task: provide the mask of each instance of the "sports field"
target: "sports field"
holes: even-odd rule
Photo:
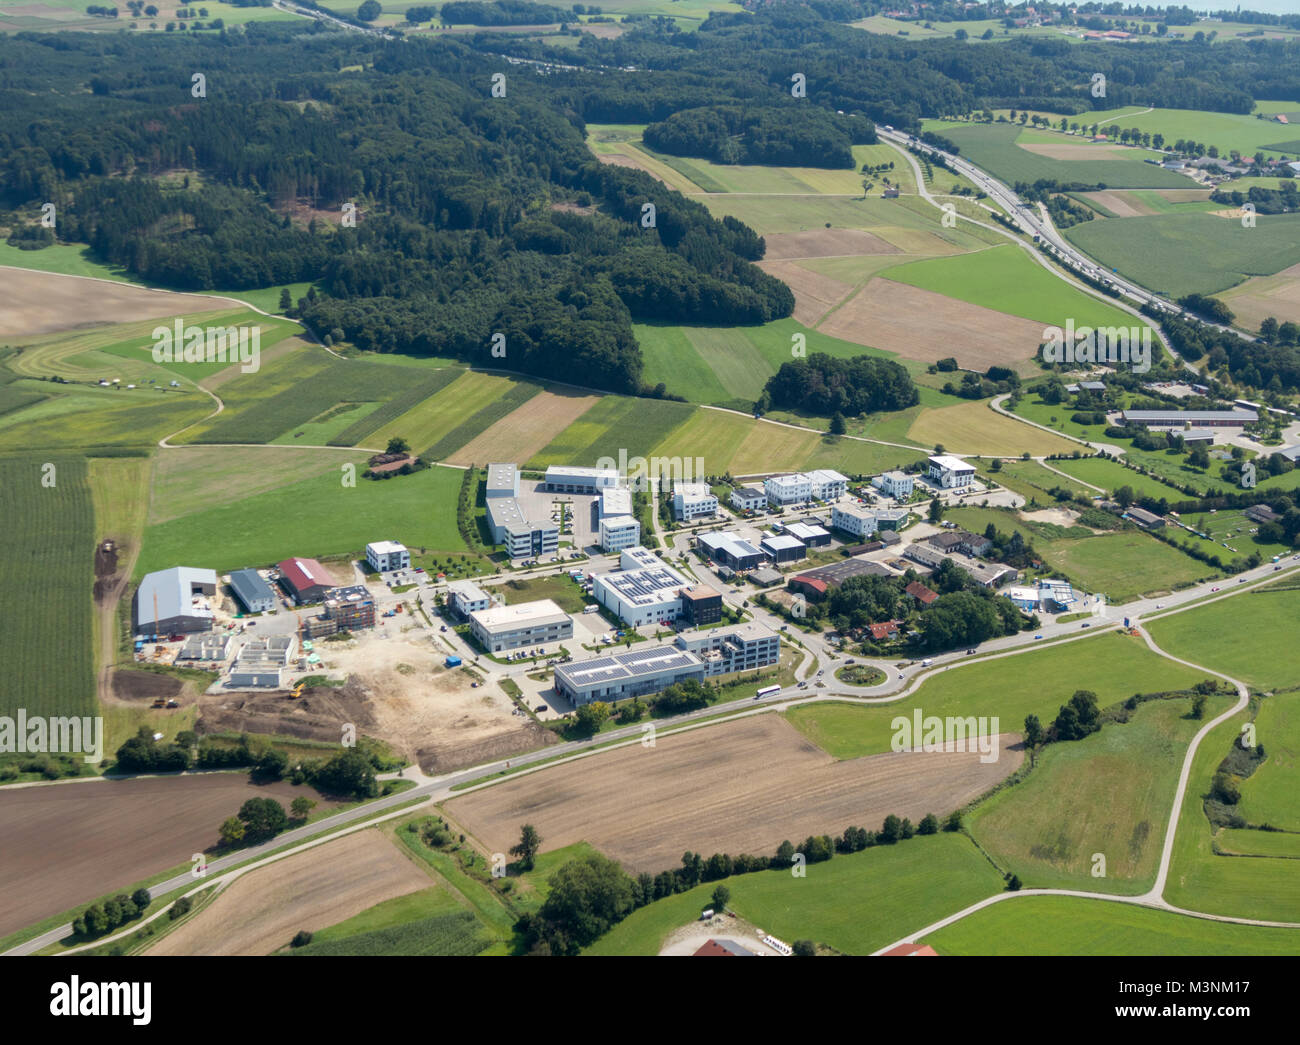
[[[989,906],[922,939],[942,955],[1129,956],[1213,955],[1217,956],[1294,955],[1300,947],[1300,930],[1260,927],[1200,919],[1130,904],[1061,896],[1019,896]]]
[[[785,716],[814,742],[836,758],[844,759],[889,750],[895,717],[911,718],[918,708],[924,716],[997,716],[1000,731],[1021,731],[1026,714],[1032,713],[1049,722],[1077,688],[1094,690],[1103,708],[1135,693],[1181,689],[1199,680],[1201,676],[1152,653],[1137,639],[1111,632],[1007,657],[959,663],[929,676],[915,695],[873,707],[843,703],[822,703],[789,709]]]

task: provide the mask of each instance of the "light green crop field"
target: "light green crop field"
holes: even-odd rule
[[[885,704],[866,706],[843,703],[823,703],[793,708],[786,712],[787,719],[813,741],[838,760],[889,751],[895,717],[911,719],[916,708],[925,716],[998,717],[998,732],[1021,732],[1026,714],[1037,714],[1042,722],[1050,721],[1078,688],[1095,691],[1103,708],[1137,693],[1183,689],[1200,680],[1201,675],[1148,651],[1139,639],[1110,632],[1096,636],[997,659],[969,661],[931,675],[915,695]]]
[[[1293,955],[1300,949],[1300,930],[1252,926],[1201,919],[1126,903],[1061,896],[1018,896],[983,909],[925,937],[921,942],[931,945],[940,955],[1125,956],[1215,955],[1220,956]]]
[[[529,468],[543,468],[552,464],[594,465],[599,458],[608,456],[618,461],[620,448],[630,456],[649,456],[654,447],[691,416],[693,408],[686,404],[667,401],[605,396],[598,400],[527,463]],[[692,456],[699,455],[702,448],[694,446]]]
[[[1104,303],[1066,284],[1031,258],[1020,248],[1011,243],[972,253],[906,263],[880,272],[883,277],[925,289],[990,309],[1063,327],[1067,319],[1073,318],[1077,326],[1146,326],[1145,321]]]
[[[1222,829],[1216,837],[1219,847],[1224,853],[1262,857],[1300,859],[1300,834],[1291,832],[1244,829]]]
[[[1004,182],[1033,181],[1045,178],[1064,183],[1104,184],[1111,188],[1186,188],[1192,184],[1187,177],[1145,162],[1146,158],[1158,155],[1147,150],[1135,149],[1116,150],[1104,145],[1092,145],[1076,137],[1057,135],[1061,147],[1072,149],[1069,159],[1057,159],[1021,148],[1018,137],[1026,131],[1017,124],[978,124],[938,120],[924,120],[923,129],[937,132],[957,144],[963,156]]]
[[[1080,223],[1064,231],[1070,241],[1105,265],[1157,292],[1177,298],[1190,293],[1214,294],[1236,285],[1251,276],[1270,276],[1300,262],[1300,214],[1258,215],[1256,227],[1244,229],[1240,220],[1203,213],[1176,213]]]
[[[988,477],[1024,497],[1029,501],[1037,500],[1041,504],[1055,502],[1046,491],[1061,487],[1069,489],[1080,496],[1091,497],[1096,492],[1051,471],[1036,461],[1008,460],[1002,462],[1002,468],[996,473],[990,472]]]
[[[1003,415],[991,409],[986,401],[965,400],[935,409],[927,408],[922,410],[907,432],[907,442],[923,445],[942,444],[952,452],[964,454],[1000,455],[1020,455],[1027,452],[1035,456],[1071,452],[1077,445],[1060,437]]]
[[[1256,721],[1257,741],[1265,746],[1266,760],[1241,786],[1242,797],[1239,810],[1248,822],[1259,825],[1266,824],[1289,831],[1300,831],[1300,749],[1300,692],[1293,690],[1264,697]],[[1296,835],[1289,835],[1290,847],[1286,850],[1293,855],[1300,855],[1295,849]],[[1256,843],[1255,852],[1264,843]]]
[[[1211,913],[1274,921],[1300,922],[1300,859],[1226,856],[1213,852],[1213,830],[1205,815],[1202,798],[1210,792],[1213,774],[1250,715],[1245,709],[1207,734],[1197,750],[1176,834],[1165,899],[1179,907]]]
[[[1084,740],[1049,744],[1039,756],[1039,763],[1025,780],[1001,791],[979,805],[966,820],[966,828],[1000,866],[1017,874],[1027,888],[1064,888],[1128,894],[1138,894],[1153,884],[1185,749],[1203,722],[1189,718],[1190,698],[1142,703],[1126,724],[1110,723]],[[1228,697],[1217,697],[1207,704],[1206,721],[1228,707]],[[1094,878],[1094,866],[1104,873]]]
[[[1300,590],[1250,591],[1152,621],[1147,626],[1154,640],[1172,654],[1226,673],[1260,690],[1297,685],[1300,681],[1300,650],[1295,643],[1278,641],[1273,622],[1294,621],[1300,613]]]
[[[1111,492],[1122,486],[1129,486],[1140,496],[1166,499],[1172,502],[1187,498],[1181,492],[1150,477],[1143,475],[1116,462],[1103,458],[1092,457],[1088,458],[1055,460],[1052,466],[1070,475]]]
[[[147,528],[136,575],[178,564],[225,570],[274,562],[290,556],[319,557],[360,553],[376,533],[386,533],[415,549],[461,553],[468,550],[457,529],[455,511],[434,511],[431,506],[455,504],[461,480],[460,470],[439,467],[383,481],[357,478],[354,487],[343,486],[339,466],[349,460],[356,465],[358,477],[365,467],[365,455],[331,454],[332,466],[327,473],[242,498],[233,498]]]
[[[146,446],[210,413],[214,407],[208,397],[195,394],[163,394],[151,388],[117,393],[106,389],[86,394],[60,395],[0,418],[0,450],[23,450],[34,446],[72,448],[89,448],[107,446]]]
[[[787,871],[775,870],[735,876],[724,880],[732,893],[728,908],[783,940],[811,939],[849,954],[868,954],[923,926],[932,923],[998,891],[1003,883],[999,874],[964,835],[943,833],[873,848],[807,866],[807,877],[795,879]],[[584,952],[589,955],[657,955],[668,933],[697,919],[709,902],[715,882],[655,902],[632,913]]]
[[[1159,108],[1138,115],[1131,108],[1098,111],[1087,114],[1088,124],[1113,120],[1116,129],[1125,130],[1133,128],[1146,132],[1163,135],[1167,149],[1179,139],[1191,140],[1207,146],[1216,146],[1221,155],[1227,156],[1232,149],[1246,156],[1253,156],[1257,150],[1275,154],[1269,146],[1296,138],[1295,126],[1281,124],[1273,120],[1260,120],[1256,116],[1197,110],[1183,110]],[[1282,103],[1294,108],[1296,103]]]

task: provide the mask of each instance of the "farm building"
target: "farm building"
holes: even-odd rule
[[[1164,427],[1181,428],[1188,424],[1194,427],[1240,427],[1259,421],[1256,410],[1236,407],[1224,410],[1180,410],[1176,409],[1146,410],[1125,410],[1121,412],[1122,422],[1127,425],[1140,425],[1148,427]]]
[[[536,646],[569,638],[573,635],[573,619],[551,600],[544,599],[531,602],[501,606],[475,611],[470,615],[471,632],[487,650],[494,653],[528,646]]]
[[[653,623],[671,624],[681,612],[681,591],[694,586],[692,582],[642,546],[622,551],[620,558],[621,571],[595,575],[593,582],[593,594],[598,602],[632,627]]]
[[[918,602],[923,607],[928,606],[934,602],[938,597],[938,593],[929,588],[925,585],[918,581],[913,581],[906,586],[904,591]]]
[[[1204,431],[1198,432],[1188,430],[1177,434],[1179,434],[1184,444],[1192,444],[1201,443],[1212,444],[1215,438],[1213,431]]]
[[[472,581],[465,580],[451,582],[448,586],[448,597],[451,606],[459,615],[466,618],[473,612],[489,608],[492,604],[492,600],[488,593]]]
[[[411,564],[410,553],[405,546],[395,540],[389,540],[366,544],[366,561],[376,571],[381,573],[409,569]]]
[[[761,549],[777,564],[792,562],[806,557],[808,551],[802,541],[795,537],[786,535],[779,536],[765,536],[760,543]]]
[[[135,612],[136,632],[143,634],[189,633],[210,630],[213,622],[213,610],[207,597],[216,595],[218,579],[215,570],[187,567],[173,567],[148,574],[141,581],[135,597]]]
[[[718,510],[718,501],[708,485],[703,483],[677,481],[674,485],[673,502],[674,517],[679,521],[690,521],[697,518],[714,516]]]
[[[692,956],[757,956],[754,952],[737,943],[733,940],[721,938],[715,939],[711,938],[697,949]]]
[[[547,468],[545,483],[548,491],[585,494],[595,494],[606,488],[617,486],[619,482],[617,469],[567,466],[551,466]]]
[[[275,594],[265,579],[254,569],[244,569],[230,572],[230,589],[246,612],[253,613],[265,612],[274,609],[276,604]]]
[[[681,616],[691,624],[697,626],[717,622],[722,619],[722,594],[714,589],[705,585],[698,585],[681,592]]]
[[[938,455],[929,457],[928,476],[945,489],[969,486],[974,481],[975,468],[958,458],[948,455]]]
[[[712,559],[735,570],[746,570],[758,567],[765,554],[733,532],[699,534],[696,543]]]
[[[1151,529],[1163,527],[1165,523],[1164,518],[1145,509],[1134,506],[1126,510],[1125,517],[1143,529]]]
[[[841,505],[832,506],[831,521],[832,527],[857,537],[865,537],[875,533],[878,525],[877,516],[875,512],[862,506],[849,504]]]
[[[307,603],[320,601],[328,590],[334,587],[336,583],[333,578],[317,560],[308,558],[285,559],[277,565],[283,585],[299,605]]]
[[[803,522],[794,522],[785,527],[786,534],[796,538],[806,546],[812,548],[828,546],[831,542],[831,536],[829,532],[820,526]]]
[[[767,506],[767,495],[761,488],[750,486],[741,486],[733,489],[728,497],[730,505],[740,511],[760,511]]]
[[[914,490],[914,476],[900,471],[888,471],[872,478],[871,485],[899,501],[909,500]]]
[[[1266,504],[1255,504],[1245,509],[1244,513],[1245,517],[1256,523],[1261,524],[1279,521],[1283,517]]]

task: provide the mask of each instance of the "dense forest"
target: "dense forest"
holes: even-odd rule
[[[756,408],[759,413],[775,407],[799,410],[820,415],[844,414],[851,415],[906,409],[919,403],[919,395],[906,368],[892,360],[865,355],[848,359],[833,357],[823,353],[814,353],[809,356],[784,363],[768,381]]]
[[[854,164],[851,145],[876,143],[875,125],[865,118],[844,116],[792,102],[782,106],[713,106],[682,111],[646,127],[643,138],[652,148],[674,155],[701,157],[723,164],[757,164],[850,169]]]

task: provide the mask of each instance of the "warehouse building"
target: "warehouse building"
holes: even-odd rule
[[[650,624],[671,625],[681,613],[681,591],[693,586],[692,582],[643,547],[639,546],[622,552],[620,558],[621,571],[595,575],[593,579],[593,594],[599,604],[632,627]]]
[[[849,578],[857,576],[872,576],[893,577],[893,573],[878,563],[863,559],[848,559],[805,571],[791,578],[787,584],[788,589],[816,600],[822,598]]]
[[[722,618],[722,605],[723,601],[721,593],[714,589],[705,585],[698,585],[681,592],[681,616],[694,627],[719,622]]]
[[[929,458],[928,476],[946,490],[967,487],[974,482],[975,468],[958,458],[948,455],[936,455]]]
[[[471,613],[489,608],[492,604],[492,600],[488,593],[472,581],[466,580],[451,582],[448,586],[448,600],[454,611],[462,617],[468,618]]]
[[[555,668],[554,687],[557,694],[564,697],[576,706],[596,700],[609,702],[657,693],[671,685],[688,680],[703,681],[706,671],[703,661],[691,653],[673,646],[657,645],[648,647],[639,647],[579,662],[559,665]]]
[[[796,561],[805,558],[808,552],[803,542],[793,536],[784,535],[776,536],[764,536],[760,543],[760,547],[774,563],[779,564]]]
[[[837,471],[826,469],[817,469],[806,474],[810,484],[812,497],[817,500],[832,501],[842,496],[847,492],[848,478]]]
[[[1176,409],[1144,410],[1125,410],[1120,413],[1124,425],[1140,425],[1148,427],[1160,427],[1181,428],[1188,424],[1194,427],[1241,427],[1258,422],[1258,411],[1241,407],[1222,410],[1180,410]]]
[[[382,573],[409,569],[411,564],[410,553],[405,546],[395,540],[389,540],[366,544],[366,560],[373,570]]]
[[[565,466],[551,466],[547,468],[545,482],[547,490],[555,492],[586,494],[595,494],[606,488],[619,485],[618,469]]]
[[[494,653],[524,647],[539,646],[573,637],[573,619],[550,599],[536,601],[495,607],[472,612],[470,616],[471,632],[487,650]]]
[[[1130,520],[1143,529],[1150,529],[1161,528],[1166,524],[1163,517],[1140,507],[1132,506],[1126,512],[1123,517]]]
[[[831,516],[832,527],[850,535],[861,538],[867,537],[877,532],[878,524],[876,512],[855,504],[838,504],[832,507]]]
[[[218,581],[215,570],[180,566],[148,574],[142,579],[136,594],[134,616],[137,634],[155,634],[190,633],[210,630],[213,623],[213,610],[209,597],[216,595]]]
[[[1009,566],[997,563],[984,563],[957,552],[946,552],[926,544],[911,544],[904,552],[905,557],[932,569],[936,568],[946,559],[950,560],[974,581],[984,587],[995,588],[1012,583],[1018,578],[1020,572]]]
[[[247,613],[260,613],[269,611],[275,608],[276,602],[275,594],[265,579],[254,569],[244,569],[230,572],[230,588],[235,597]]]
[[[907,501],[913,494],[915,481],[914,476],[900,471],[888,471],[871,479],[872,486],[878,489],[883,493],[900,501]]]
[[[820,526],[804,522],[794,522],[785,526],[785,533],[796,538],[806,546],[812,548],[828,546],[831,542],[831,534],[825,529]]]
[[[734,532],[700,534],[697,538],[697,546],[702,548],[711,559],[737,571],[753,569],[763,561],[764,553]]]
[[[517,498],[520,492],[519,481],[519,471],[516,465],[512,463],[492,463],[488,465],[485,489],[485,497],[489,500],[496,498]]]
[[[769,504],[773,506],[782,506],[807,502],[812,498],[812,482],[807,475],[800,473],[772,476],[765,481],[765,491]]]
[[[718,501],[708,485],[704,483],[678,481],[674,484],[673,505],[674,517],[679,521],[689,521],[703,517],[711,517],[718,512]]]
[[[282,584],[298,605],[317,602],[324,598],[327,591],[334,587],[336,583],[333,578],[317,560],[308,558],[296,558],[285,560],[277,564]]]
[[[741,486],[733,489],[729,496],[729,502],[731,506],[739,511],[761,511],[767,507],[767,494],[763,489],[751,486]]]

